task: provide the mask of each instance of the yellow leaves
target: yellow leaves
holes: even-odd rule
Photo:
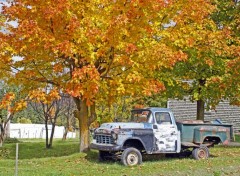
[[[45,104],[49,104],[53,102],[55,100],[57,100],[61,98],[59,94],[59,90],[54,88],[50,90],[46,89],[45,90],[43,89],[39,89],[33,90],[29,92],[28,97],[30,100],[38,102],[38,103],[41,102]]]
[[[125,92],[125,88],[123,84],[119,84],[119,85],[116,89],[116,90],[118,93],[119,94],[124,94]]]
[[[0,103],[0,109],[4,109],[8,110],[13,113],[16,112],[20,111],[25,108],[27,107],[27,103],[26,100],[22,99],[16,101],[15,98],[15,94],[11,92],[8,92],[2,99]]]
[[[15,103],[14,107],[12,109],[17,112],[22,110],[27,107],[27,102],[24,100],[20,100],[19,102]]]
[[[126,78],[126,80],[132,83],[140,82],[141,78],[142,80],[142,75],[139,73],[135,71],[136,72],[129,73]]]
[[[176,15],[174,19],[173,19],[177,24],[182,25],[186,24],[186,22],[190,22],[193,21],[198,23],[202,23],[203,20],[208,17],[215,8],[210,2],[203,0],[198,0],[194,1],[189,0],[185,1],[179,2],[183,4],[179,7],[179,13],[177,14]],[[192,5],[189,5],[190,4]],[[202,5],[199,5],[200,4]]]

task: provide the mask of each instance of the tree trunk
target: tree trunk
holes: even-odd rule
[[[5,130],[6,132],[5,131],[6,137],[6,138],[10,138],[10,125],[11,119],[11,115],[10,111],[8,111],[7,118],[8,120],[6,124],[6,128]]]
[[[75,116],[78,120],[79,122],[79,127],[80,145],[80,152],[84,152],[89,151],[90,138],[88,120],[88,108],[86,102],[86,100],[82,100],[78,97],[74,97],[74,101],[75,101],[77,107],[77,111],[75,112]]]
[[[88,108],[86,104],[86,100],[82,100],[80,104],[81,104],[81,107],[79,116],[80,120],[79,118],[80,136],[80,152],[84,152],[89,151],[90,137],[89,131],[88,116]]]
[[[50,139],[49,146],[50,149],[52,146],[53,140],[55,129],[55,120],[53,124],[52,122],[52,127]]]
[[[68,132],[68,128],[65,128],[65,129],[62,140],[65,141],[67,137]]]
[[[204,101],[200,99],[201,100],[197,100],[197,120],[203,120],[204,122]]]
[[[48,125],[46,120],[45,119],[45,124],[46,136],[46,140],[45,138],[46,144],[46,148],[48,149],[49,148],[48,139]]]
[[[1,121],[0,128],[1,128],[0,131],[1,129],[0,134],[0,146],[1,148],[3,144],[6,137],[10,137],[10,122],[13,117],[13,114],[8,111],[7,119],[5,121],[3,120]]]
[[[0,124],[0,147],[2,147],[3,143],[3,130],[4,132],[3,126],[4,125]]]
[[[204,105],[205,103],[203,99],[202,101],[202,89],[205,85],[206,81],[205,79],[200,79],[198,80],[199,84],[199,90],[198,88],[199,99],[197,101],[197,120],[203,120],[204,122],[204,108],[205,110]]]
[[[70,126],[70,117],[69,116],[65,117],[67,118],[67,123],[65,127],[65,129],[62,140],[66,140],[67,136]]]
[[[95,103],[94,103],[90,106],[87,105],[87,103],[86,99],[83,100],[78,97],[73,97],[75,103],[77,107],[77,111],[75,111],[74,116],[79,120],[79,124],[80,142],[80,152],[86,152],[90,150],[89,146],[90,144],[90,136],[89,127],[92,122],[95,121],[96,117],[95,107]]]

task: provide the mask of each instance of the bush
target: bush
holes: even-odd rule
[[[18,118],[17,121],[17,123],[27,124],[31,124],[32,123],[30,119],[23,117],[22,118]]]

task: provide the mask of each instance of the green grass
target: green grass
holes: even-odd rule
[[[207,160],[203,160],[197,161],[191,158],[187,158],[181,159],[177,158],[151,157],[146,157],[142,165],[131,167],[125,167],[119,162],[111,162],[101,163],[97,161],[97,151],[93,151],[86,153],[78,153],[79,149],[79,145],[77,140],[59,141],[54,141],[53,148],[48,150],[44,148],[45,144],[43,140],[24,140],[19,143],[19,158],[18,167],[19,169],[18,176],[40,176],[44,175],[49,176],[57,176],[61,175],[72,176],[76,175],[96,176],[102,175],[107,176],[140,176],[183,175],[185,176],[190,175],[203,176],[207,175],[211,176],[234,175],[239,175],[240,171],[240,148],[236,147],[227,147],[219,146],[210,149],[211,157]],[[15,155],[15,146],[14,142],[9,144],[5,144],[3,148],[0,148],[0,175],[14,175],[15,161],[14,159]]]
[[[53,142],[53,147],[50,149],[46,149],[45,146],[45,142],[46,141],[37,139],[39,140],[34,139],[28,140],[24,139],[26,140],[21,140],[19,144],[19,159],[30,159],[37,158],[56,157],[67,156],[78,152],[79,148],[78,141],[74,140],[76,141],[71,140],[65,141],[58,140]],[[9,155],[4,158],[9,159],[14,159],[15,157],[15,152],[16,144],[5,144],[4,148],[9,150]]]

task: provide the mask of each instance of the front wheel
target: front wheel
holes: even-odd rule
[[[121,162],[126,166],[133,166],[139,164],[143,163],[142,162],[142,156],[139,150],[135,148],[131,148],[133,147],[129,148],[128,148],[124,150],[121,156]]]
[[[198,148],[193,149],[192,154],[193,158],[197,160],[203,159],[207,159],[209,156],[209,152],[208,148],[204,146],[201,146]]]

